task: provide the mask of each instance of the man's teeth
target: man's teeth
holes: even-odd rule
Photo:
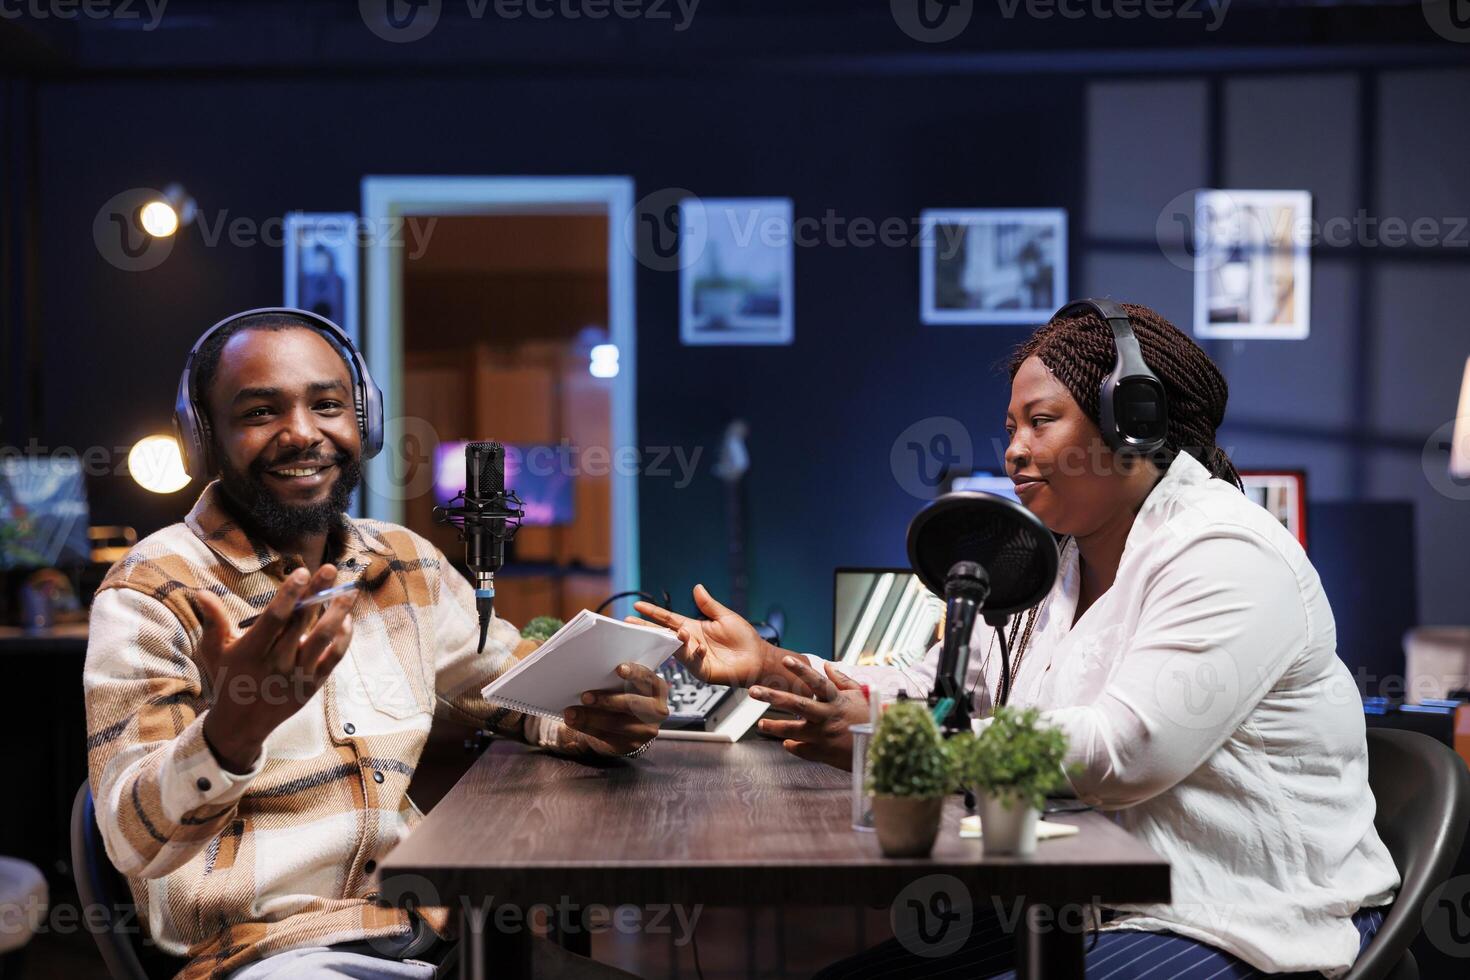
[[[278,475],[292,477],[303,477],[315,475],[323,467],[316,467],[314,468],[304,468],[286,469],[275,471]]]

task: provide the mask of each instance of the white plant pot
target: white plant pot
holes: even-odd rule
[[[1037,823],[1041,811],[1009,795],[992,795],[980,790],[977,795],[984,851],[990,854],[1011,855],[1026,857],[1035,854],[1037,840]]]

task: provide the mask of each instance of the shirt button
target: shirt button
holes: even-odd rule
[[[355,733],[356,729],[354,724],[350,722],[344,723],[343,729],[346,734],[351,735]]]
[[[210,790],[212,785],[211,781],[205,777],[201,777],[197,779],[196,784],[197,789],[201,792],[206,792]]]
[[[364,866],[364,871],[370,874],[374,872],[376,868],[376,861],[369,859]]]
[[[374,781],[379,784],[384,783],[384,774],[380,771],[374,771],[373,776]]]

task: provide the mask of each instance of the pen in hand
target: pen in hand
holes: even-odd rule
[[[360,589],[361,580],[355,580],[322,591],[298,601],[293,608],[293,614],[311,606],[327,603],[338,596]],[[261,618],[261,614],[256,614],[241,620],[238,624],[238,628],[247,629]]]

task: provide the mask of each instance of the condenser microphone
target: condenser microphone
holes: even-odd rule
[[[479,651],[483,652],[494,611],[494,575],[504,566],[506,542],[513,538],[523,514],[519,498],[505,488],[505,448],[498,441],[468,442],[465,448],[465,490],[455,498],[461,506],[435,507],[433,516],[437,522],[459,526],[465,549],[465,558],[475,590],[475,602],[479,623]]]
[[[492,441],[467,443],[465,451],[466,461],[465,507],[476,512],[475,520],[465,519],[466,564],[473,576],[477,612],[480,626],[479,650],[483,651],[494,606],[494,576],[504,565],[505,543],[504,537],[505,519],[494,514],[504,508],[505,482],[505,452],[502,444]]]
[[[909,524],[907,545],[910,563],[919,579],[932,592],[946,599],[948,616],[967,615],[968,624],[947,623],[943,655],[952,658],[942,664],[935,681],[935,697],[945,697],[948,684],[957,686],[956,710],[970,708],[963,686],[968,665],[961,662],[960,639],[968,645],[976,611],[983,615],[986,623],[996,629],[1001,658],[997,704],[1005,704],[1009,697],[1009,647],[1004,628],[1010,616],[1036,604],[1050,591],[1057,575],[1059,556],[1054,536],[1036,516],[1016,501],[985,492],[963,491],[942,495],[922,509]],[[966,565],[984,571],[983,590],[977,589]],[[945,731],[962,730],[946,720]]]

